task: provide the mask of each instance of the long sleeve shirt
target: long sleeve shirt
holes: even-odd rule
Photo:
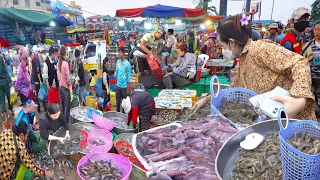
[[[0,85],[5,85],[9,86],[10,82],[11,84],[11,79],[7,70],[7,68],[4,63],[3,58],[4,57],[0,56]]]
[[[183,57],[178,57],[177,61],[169,66],[169,68],[173,68],[173,74],[176,74],[186,78],[190,69],[194,67],[196,63],[196,60],[197,56],[192,53],[185,53],[185,56]]]
[[[121,88],[127,88],[128,83],[130,82],[131,66],[128,60],[125,60],[123,61],[119,59],[116,64],[116,70],[115,74],[117,79],[117,86]]]
[[[59,66],[57,69],[58,80],[60,85],[60,87],[64,87],[68,89],[71,85],[71,81],[70,76],[69,66],[67,62],[66,61],[62,61],[61,68],[61,72]]]
[[[240,64],[238,73],[236,74],[235,78],[230,87],[241,87],[249,89],[259,94],[261,94],[272,90],[278,86],[283,88],[289,91],[293,97],[307,98],[307,102],[304,108],[294,119],[311,120],[316,120],[314,109],[315,107],[315,99],[311,89],[311,77],[310,66],[307,59],[296,53],[289,51],[274,43],[265,40],[251,41],[251,38],[244,48],[240,56],[239,63]]]
[[[45,170],[42,169],[35,164],[27,152],[26,147],[26,146],[20,139],[20,138],[13,133],[12,130],[4,130],[0,135],[0,179],[8,179],[12,176],[15,164],[17,160],[15,143],[14,142],[14,136],[16,136],[17,144],[19,149],[20,159],[22,164],[26,165],[27,168],[33,173],[42,176],[46,175],[45,174]]]
[[[50,133],[54,132],[53,133],[57,131],[60,127],[64,127],[65,130],[69,130],[69,125],[62,114],[60,114],[59,118],[56,120],[52,120],[49,116],[48,114],[43,114],[42,116],[41,114],[39,126],[40,132],[40,137],[43,139],[48,140],[49,136],[49,135],[53,135]]]

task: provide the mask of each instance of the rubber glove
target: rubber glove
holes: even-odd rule
[[[276,101],[282,102],[284,105],[284,109],[285,109],[287,114],[289,118],[293,118],[305,107],[307,100],[306,98],[298,98],[286,96],[275,96],[270,99],[272,99]]]
[[[67,129],[65,137],[66,139],[70,139],[69,129],[68,131]]]
[[[63,145],[64,143],[64,142],[66,139],[67,138],[54,136],[53,135],[49,135],[48,140],[57,140],[61,142]]]

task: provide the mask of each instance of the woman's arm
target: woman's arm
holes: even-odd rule
[[[49,135],[48,128],[48,127],[45,121],[46,121],[45,116],[47,115],[42,115],[40,118],[39,128],[40,130],[40,137],[45,140],[48,140]]]
[[[17,139],[17,141],[20,151],[21,149],[20,154],[20,158],[22,163],[33,173],[40,176],[45,176],[45,170],[42,169],[35,164],[27,152],[25,145],[25,144]]]
[[[181,61],[181,57],[178,57],[175,63],[168,65],[169,68],[177,67]]]
[[[62,114],[60,114],[59,120],[63,126],[66,131],[69,131],[69,124],[68,123]]]

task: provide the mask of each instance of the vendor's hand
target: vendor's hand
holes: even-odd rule
[[[287,114],[289,118],[293,118],[305,107],[306,103],[306,98],[298,98],[286,96],[275,96],[270,99],[272,99],[276,101],[282,102],[284,105],[284,109],[285,109]]]
[[[168,73],[162,78],[166,79],[165,78],[170,76],[171,74],[172,76],[172,73]]]
[[[165,66],[161,69],[165,70],[169,67],[167,66]]]
[[[66,131],[65,139],[66,137],[66,139],[70,139],[70,136],[69,131]]]
[[[53,178],[53,173],[50,171],[45,171],[45,176],[48,177]]]
[[[10,86],[13,87],[14,87],[14,83],[15,82],[11,81]]]
[[[65,143],[63,142],[67,139],[63,137],[58,137],[57,140],[59,141],[63,144]]]

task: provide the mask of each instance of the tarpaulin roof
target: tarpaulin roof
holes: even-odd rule
[[[140,17],[148,17],[152,18],[157,17],[164,17],[162,18],[169,17],[194,17],[204,15],[204,13],[203,9],[196,9],[184,8],[169,6],[162,5],[158,4],[159,5],[150,6],[142,8],[126,9],[120,9],[116,11],[116,17],[125,17],[129,18]]]
[[[217,16],[211,15],[205,14],[207,15],[202,16],[187,18],[183,18],[183,20],[190,21],[197,21],[208,20],[213,22],[218,21],[223,19],[223,16]]]
[[[65,26],[63,27],[73,25],[73,22],[69,20],[63,16],[58,16],[56,19],[56,20],[60,27],[61,26]]]
[[[20,21],[23,23],[27,23],[35,25],[43,25],[48,24],[52,19],[53,21],[56,17],[56,15],[49,14],[41,12],[26,10],[17,9],[13,8],[0,8],[0,21],[1,23],[3,19],[6,19],[8,21],[15,19],[15,20]]]

